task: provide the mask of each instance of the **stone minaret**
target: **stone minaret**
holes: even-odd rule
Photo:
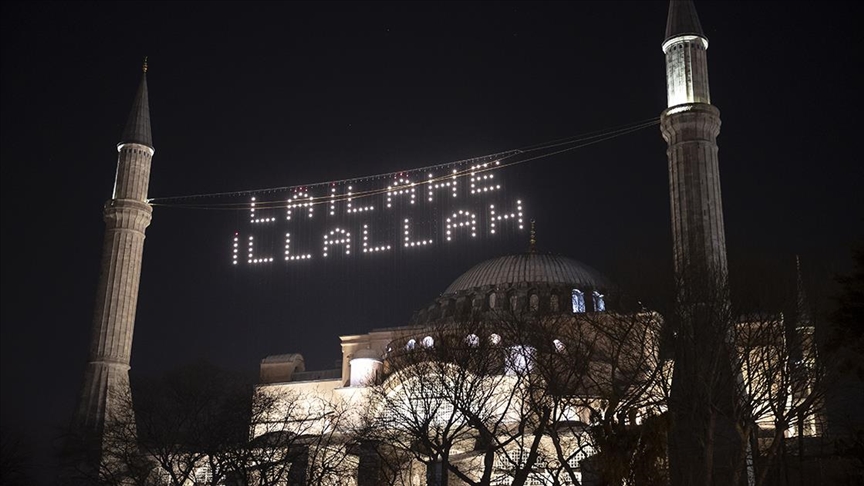
[[[733,485],[742,481],[741,443],[734,426],[737,374],[733,366],[735,349],[731,333],[733,321],[728,303],[727,265],[716,137],[720,130],[719,110],[711,105],[707,65],[708,40],[703,33],[695,8],[690,0],[670,0],[665,38],[662,47],[666,59],[667,105],[661,116],[661,132],[667,143],[675,271],[677,294],[676,311],[670,322],[675,330],[675,366],[669,405],[670,409],[669,456],[672,485]]]
[[[710,104],[707,64],[708,41],[703,32],[693,4],[688,0],[671,0],[665,38],[662,47],[666,59],[667,109],[661,114],[661,131],[668,145],[669,172],[675,271],[680,286],[685,289],[704,284],[708,280],[721,282],[725,280],[727,272],[725,241],[716,138],[720,129],[719,110]]]
[[[154,151],[151,133],[146,76],[147,66],[145,59],[142,78],[125,129],[117,146],[118,156],[116,175],[112,199],[104,205],[104,220],[106,224],[99,282],[97,292],[88,363],[76,418],[79,426],[88,431],[101,434],[105,421],[119,412],[117,400],[129,392],[128,374],[141,269],[145,231],[151,220],[152,209],[147,200],[151,161]]]

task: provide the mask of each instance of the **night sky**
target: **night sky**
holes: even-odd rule
[[[84,372],[103,234],[102,205],[110,198],[116,166],[116,147],[140,79],[142,56],[150,56],[148,77],[154,146],[150,193],[152,198],[287,186],[353,178],[475,157],[658,117],[666,103],[663,40],[667,2],[481,3],[13,3],[2,3],[2,165],[2,423],[5,430],[27,429],[40,466],[46,463],[49,440],[72,415]],[[824,277],[850,271],[850,248],[862,234],[861,93],[861,6],[829,2],[700,2],[696,5],[710,45],[708,55],[712,101],[721,111],[720,162],[728,250],[732,271],[763,260],[792,265],[799,253],[806,271]],[[233,232],[247,230],[248,212],[193,210],[156,206],[147,235],[132,359],[132,374],[153,374],[202,359],[255,378],[259,360],[272,353],[301,352],[309,369],[331,368],[340,355],[338,336],[401,325],[476,262],[527,248],[527,232],[374,258],[361,257],[254,268],[229,263]],[[576,258],[616,279],[671,280],[671,237],[665,144],[656,126],[623,137],[528,164],[501,175],[507,186],[502,197],[525,199],[527,216],[537,220],[539,249]]]

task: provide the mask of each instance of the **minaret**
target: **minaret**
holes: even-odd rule
[[[721,125],[719,110],[710,104],[707,64],[708,39],[704,35],[694,6],[690,0],[671,0],[669,10],[665,38],[662,47],[666,60],[667,108],[661,115],[661,131],[668,145],[669,172],[675,271],[681,289],[691,289],[709,283],[724,282],[727,274],[725,239],[718,161],[718,149],[716,141]]]
[[[676,311],[670,322],[675,330],[675,366],[669,402],[670,422],[669,441],[670,478],[672,486],[693,485],[734,485],[744,480],[741,441],[735,426],[737,391],[733,336],[727,285],[727,265],[716,137],[719,133],[721,123],[718,109],[711,105],[707,66],[708,39],[704,35],[695,8],[690,0],[670,0],[665,39],[662,44],[666,63],[667,107],[661,115],[661,132],[667,143],[675,272],[677,292]]]
[[[154,151],[151,134],[146,75],[147,63],[145,58],[142,78],[127,123],[117,147],[118,157],[113,196],[104,206],[104,220],[106,225],[89,354],[82,393],[77,412],[77,424],[86,431],[101,434],[106,421],[120,411],[118,398],[124,398],[129,392],[128,374],[141,269],[145,231],[151,220],[152,209],[147,200],[151,161]]]

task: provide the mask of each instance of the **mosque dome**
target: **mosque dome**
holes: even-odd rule
[[[610,287],[607,279],[592,267],[573,259],[557,255],[529,252],[490,259],[478,264],[460,276],[444,291],[444,295],[448,295],[485,287],[513,286],[517,284],[558,286],[562,285],[590,289],[606,289]]]
[[[415,313],[411,321],[411,325],[427,325],[469,318],[484,313],[518,312],[522,315],[567,314],[606,310],[604,295],[613,287],[600,272],[576,260],[562,256],[535,252],[529,252],[495,258],[479,263],[460,276],[431,304]]]

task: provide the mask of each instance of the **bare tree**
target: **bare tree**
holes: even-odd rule
[[[101,461],[97,471],[81,470],[75,475],[78,483],[114,485],[244,485],[262,486],[295,482],[299,484],[347,484],[346,479],[353,471],[348,463],[348,444],[342,440],[346,411],[318,397],[308,397],[297,394],[254,391],[232,375],[212,367],[197,365],[170,372],[158,379],[139,381],[134,388],[134,403],[130,393],[114,398],[126,412],[108,420],[101,435],[97,439]],[[81,442],[80,452],[94,450]]]
[[[822,424],[819,410],[823,401],[825,387],[823,365],[816,353],[812,327],[806,325],[790,326],[782,314],[749,314],[736,325],[737,366],[741,371],[737,389],[737,424],[743,447],[752,457],[748,464],[750,483],[758,485],[764,484],[773,465],[778,458],[785,463],[787,437],[797,437],[799,459],[803,457],[806,437],[821,434]]]
[[[523,393],[524,374],[512,368],[516,361],[521,360],[492,328],[481,322],[468,322],[460,325],[449,324],[424,329],[416,336],[412,334],[396,341],[388,358],[386,376],[382,384],[371,388],[372,416],[368,421],[370,436],[379,442],[426,465],[431,480],[438,484],[446,484],[450,474],[467,484],[490,484],[494,479],[496,459],[501,452],[525,436],[530,424],[521,419],[525,417]]]
[[[594,455],[594,475],[610,483],[628,480],[645,485],[664,477],[665,452],[663,417],[668,391],[670,365],[662,357],[660,342],[661,317],[656,313],[640,312],[625,314],[599,312],[577,315],[500,311],[486,313],[479,318],[419,329],[395,342],[387,359],[388,373],[382,384],[372,389],[370,432],[382,444],[411,455],[440,477],[434,479],[444,485],[449,474],[467,484],[579,484],[582,472],[580,462]]]
[[[267,389],[257,389],[255,403],[259,404],[252,423],[252,442],[245,452],[250,455],[237,463],[244,471],[245,484],[265,485],[291,483],[313,485],[338,485],[349,484],[356,468],[355,460],[351,457],[350,410],[342,403],[329,400],[319,396]]]
[[[529,390],[526,410],[534,416],[535,428],[549,438],[536,470],[550,484],[579,484],[586,470],[602,483],[614,484],[627,481],[631,484],[652,484],[663,480],[665,468],[665,431],[663,416],[668,396],[670,366],[661,353],[660,332],[663,322],[658,314],[650,312],[590,312],[571,315],[519,316],[501,319],[500,323],[515,340],[522,339],[522,347],[530,347],[534,358],[526,379]]]

